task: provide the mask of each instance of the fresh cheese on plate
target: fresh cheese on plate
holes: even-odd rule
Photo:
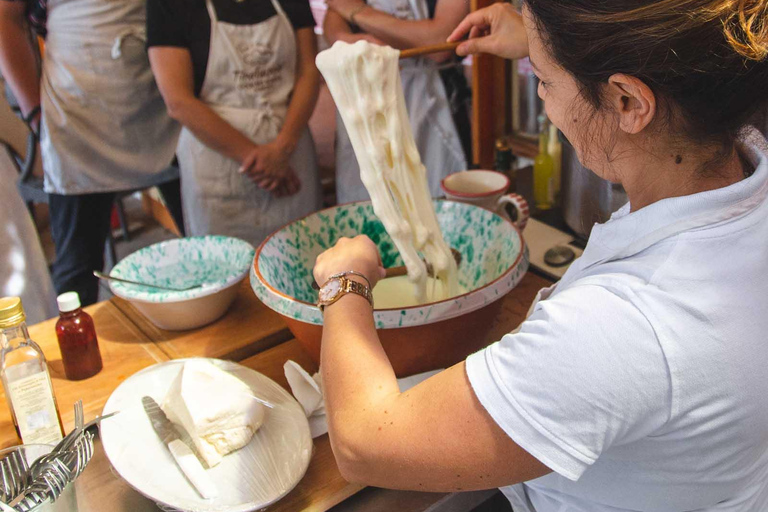
[[[254,397],[251,389],[237,377],[204,360],[191,360],[184,364],[172,384],[161,407],[171,422],[184,428],[193,441],[198,451],[210,467],[217,466],[224,456],[248,444],[255,433],[264,421],[266,411],[264,406]]]

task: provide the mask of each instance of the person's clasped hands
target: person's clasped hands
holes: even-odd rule
[[[246,175],[261,188],[272,193],[277,197],[291,196],[297,193],[301,187],[301,181],[290,166],[289,161],[291,154],[286,147],[275,142],[254,146],[243,160],[239,172]]]
[[[496,3],[488,7],[473,12],[466,16],[446,40],[450,42],[457,42],[468,36],[467,40],[461,43],[456,49],[456,53],[460,56],[478,53],[486,53],[509,59],[518,59],[528,56],[528,41],[521,14],[510,3]]]

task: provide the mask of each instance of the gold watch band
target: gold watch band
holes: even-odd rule
[[[363,283],[349,279],[344,275],[338,275],[330,278],[321,288],[321,298],[317,305],[320,310],[324,312],[324,308],[336,302],[345,295],[352,293],[362,296],[369,302],[372,308],[374,307],[373,298],[370,287]],[[331,297],[324,299],[322,292],[328,283],[334,280],[339,281],[339,290]]]

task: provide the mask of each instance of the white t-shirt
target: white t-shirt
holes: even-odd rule
[[[752,176],[726,188],[683,197],[662,200],[630,214],[626,205],[606,223],[595,227],[585,251],[554,289],[547,290],[519,331],[467,359],[467,373],[477,397],[501,428],[521,447],[552,469],[553,473],[527,483],[503,488],[517,512],[719,511],[768,512],[768,146],[754,129],[744,137],[741,151],[757,168]]]

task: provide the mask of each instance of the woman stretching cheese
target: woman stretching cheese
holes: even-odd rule
[[[501,487],[517,512],[740,511],[768,510],[768,346],[768,153],[765,138],[745,124],[768,100],[768,0],[526,0],[522,15],[504,3],[470,14],[450,37],[456,41],[469,32],[471,39],[458,48],[459,54],[486,52],[510,58],[530,57],[541,83],[539,91],[550,119],[571,140],[583,165],[626,189],[630,202],[603,225],[595,226],[585,251],[556,286],[543,291],[520,330],[402,394],[378,340],[368,300],[351,292],[325,308],[321,366],[332,447],[343,475],[350,480],[377,486],[430,491],[451,491]],[[314,273],[319,284],[338,272],[355,270],[374,284],[381,276],[381,261],[370,239],[344,239],[318,258]]]

